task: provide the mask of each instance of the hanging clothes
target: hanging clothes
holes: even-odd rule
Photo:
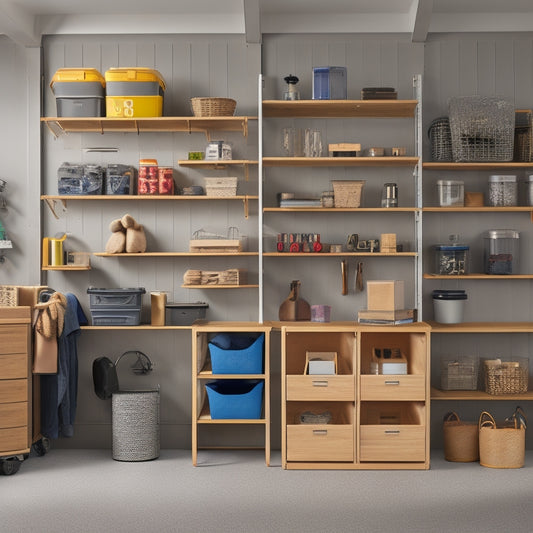
[[[52,439],[56,439],[60,437],[72,437],[77,405],[78,375],[78,358],[77,349],[78,339],[81,333],[80,326],[88,324],[87,319],[75,295],[67,292],[63,329],[57,340],[58,348],[57,352],[58,370],[56,374],[41,375],[41,432],[43,436]]]

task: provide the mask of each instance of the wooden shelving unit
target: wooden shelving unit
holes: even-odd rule
[[[211,284],[201,284],[197,285],[181,285],[182,288],[191,289],[199,289],[203,290],[205,289],[209,290],[214,289],[244,289],[257,288],[260,286],[257,284],[248,284],[240,285],[232,284],[234,285]]]
[[[262,212],[274,212],[278,213],[289,212],[294,213],[311,212],[316,213],[320,212],[325,213],[373,213],[415,213],[420,211],[420,209],[415,207],[382,208],[378,207],[374,208],[370,207],[348,208],[334,208],[312,207],[294,207],[290,208],[282,207],[264,207]]]
[[[418,164],[420,158],[414,157],[397,157],[386,156],[382,157],[263,157],[263,167],[361,167],[413,167]]]
[[[471,280],[497,280],[501,281],[510,280],[520,280],[533,279],[533,274],[517,274],[495,275],[480,273],[475,273],[459,275],[441,275],[437,274],[425,273],[424,275],[424,279],[443,280],[452,280],[456,279]]]
[[[41,269],[43,271],[86,271],[91,270],[91,266],[89,265],[63,265],[59,266],[42,266]]]
[[[265,257],[287,257],[296,258],[300,257],[311,258],[319,258],[352,256],[355,257],[417,257],[417,252],[397,252],[393,253],[375,252],[338,252],[318,253],[308,252],[310,253],[300,252],[296,253],[284,252],[267,252],[262,254]]]
[[[422,165],[423,169],[432,170],[487,170],[489,171],[499,169],[504,169],[508,170],[515,169],[524,169],[533,168],[533,162],[423,162]]]

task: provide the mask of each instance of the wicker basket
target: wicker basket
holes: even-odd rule
[[[5,285],[0,285],[0,307],[13,307],[18,305],[18,287]]]
[[[448,412],[444,417],[443,425],[444,447],[444,456],[447,461],[458,462],[473,462],[479,460],[479,435],[478,424],[475,422],[466,422],[461,420],[456,412]]]
[[[365,182],[364,180],[333,180],[332,184],[334,192],[334,200],[336,208],[356,208],[360,207],[361,203],[362,190]]]
[[[207,196],[220,197],[229,197],[236,196],[238,180],[238,177],[205,177],[205,187]]]
[[[477,390],[478,382],[478,362],[477,358],[471,357],[461,357],[453,360],[446,360],[442,361],[441,376],[441,390]]]
[[[199,117],[212,117],[233,116],[236,106],[236,101],[230,98],[210,97],[195,97],[191,99],[191,105],[194,116]]]
[[[452,143],[453,159],[457,162],[474,162],[511,161],[513,157],[514,144],[515,112],[513,103],[497,97],[471,96],[451,98],[449,102],[449,113]]]
[[[431,157],[433,161],[453,161],[451,133],[449,118],[447,117],[441,117],[433,120],[428,131],[428,135],[431,143]]]
[[[533,162],[533,127],[532,110],[524,110],[522,111],[517,111],[516,114],[514,140],[514,160],[521,162]]]
[[[498,359],[484,361],[484,368],[485,390],[488,394],[494,395],[509,394],[518,394],[527,392],[528,388],[528,358],[514,361],[502,361]]]
[[[524,465],[525,453],[525,427],[515,416],[513,426],[501,425],[497,425],[494,419],[490,413],[483,411],[480,416],[478,425],[479,427],[479,451],[480,463],[482,466],[494,468],[520,468]]]

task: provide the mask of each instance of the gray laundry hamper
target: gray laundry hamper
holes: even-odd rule
[[[93,377],[96,394],[103,399],[111,398],[112,408],[112,458],[119,461],[144,461],[156,459],[160,452],[160,388],[143,390],[120,390],[116,369],[121,358],[129,354],[137,354],[137,361],[131,367],[135,374],[146,374],[152,371],[153,366],[151,361],[147,355],[139,351],[129,351],[122,354],[114,363],[106,357],[97,358],[93,363]]]

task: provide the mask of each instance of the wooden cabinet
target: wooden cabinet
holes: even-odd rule
[[[31,332],[30,307],[0,307],[0,457],[18,456],[28,454],[32,443],[32,391],[31,354]]]
[[[207,322],[192,327],[192,463],[196,467],[198,458],[198,450],[207,447],[201,444],[200,432],[202,427],[210,426],[219,427],[221,434],[224,426],[236,426],[241,429],[245,426],[262,426],[264,430],[265,465],[270,466],[270,327],[262,324],[246,322]],[[243,337],[264,335],[262,372],[256,374],[230,373],[214,373],[209,350],[209,341],[216,335],[221,333]],[[210,406],[206,390],[206,384],[218,380],[227,381],[255,381],[262,382],[263,388],[261,416],[257,418],[215,418],[211,416]],[[239,366],[238,353],[234,365]],[[243,356],[249,356],[243,351]],[[234,352],[231,357],[236,357]],[[219,447],[229,447],[220,445]],[[230,447],[240,447],[234,445]]]
[[[307,323],[281,326],[282,338],[282,467],[288,469],[392,469],[396,468],[429,469],[429,371],[430,327],[423,322],[401,326],[366,326],[337,322],[319,324]],[[397,375],[370,374],[373,348],[398,348],[406,359],[407,374]],[[306,361],[313,352],[337,352],[337,373],[333,375],[305,375]]]

